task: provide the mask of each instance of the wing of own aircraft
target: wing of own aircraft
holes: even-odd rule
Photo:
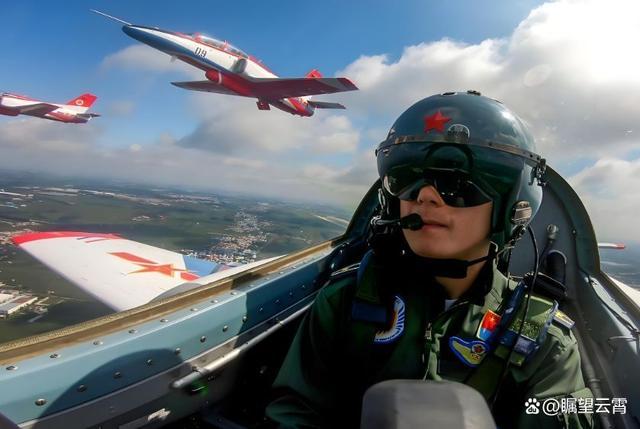
[[[18,235],[12,238],[13,242],[50,268],[115,310],[120,311],[136,307],[168,293],[174,289],[186,284],[202,285],[270,261],[270,259],[234,267],[183,255],[178,253],[122,238],[117,235],[69,231],[59,232],[37,232]]]
[[[161,300],[149,303],[146,312],[114,315],[21,340],[0,345],[0,412],[23,428],[130,427],[172,425],[191,414],[189,421],[224,421],[227,427],[238,426],[257,427],[264,423],[264,403],[269,401],[267,394],[297,331],[298,325],[331,272],[353,266],[366,252],[372,217],[377,216],[379,182],[365,195],[344,235],[272,262],[263,271],[237,277],[230,288],[212,286],[202,294],[191,294],[179,303]],[[543,243],[551,225],[558,226],[557,237],[548,248],[564,253],[567,294],[560,308],[575,322],[572,330],[579,344],[585,384],[593,390],[595,398],[619,399],[621,411],[593,413],[600,427],[635,428],[640,417],[640,398],[638,368],[640,352],[637,346],[640,329],[640,300],[631,301],[624,287],[601,271],[595,234],[587,212],[570,185],[549,166],[542,205],[531,227]],[[518,276],[530,271],[534,263],[532,242],[520,239],[512,261],[513,273]],[[117,236],[86,234],[75,238],[93,245],[115,244]],[[435,419],[421,401],[421,423],[427,424]],[[442,426],[455,426],[455,411],[437,414],[445,417]],[[137,269],[122,264],[122,276]],[[39,380],[35,396],[33,380]],[[465,411],[469,413],[471,405],[465,403]],[[415,407],[404,412],[416,414]],[[149,321],[149,312],[157,316]],[[109,259],[98,253],[101,261]]]

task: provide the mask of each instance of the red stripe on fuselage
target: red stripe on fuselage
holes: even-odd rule
[[[298,98],[289,98],[285,100],[287,100],[293,104],[296,109],[298,114],[302,116],[311,116],[313,112],[309,112],[306,108],[305,104]]]

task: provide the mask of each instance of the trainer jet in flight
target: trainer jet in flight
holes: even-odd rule
[[[97,98],[95,95],[87,93],[75,98],[64,104],[59,104],[44,102],[21,95],[5,92],[0,94],[0,114],[10,116],[16,116],[22,114],[67,123],[87,123],[91,118],[101,116],[94,113],[86,113]]]
[[[91,11],[124,24],[122,30],[131,37],[171,56],[172,60],[179,59],[204,71],[206,80],[182,82],[172,82],[172,84],[185,89],[246,97],[257,99],[258,110],[270,110],[270,105],[294,115],[312,116],[316,108],[333,109],[344,109],[343,104],[324,102],[310,100],[310,96],[356,90],[359,89],[347,77],[323,78],[319,71],[315,69],[302,78],[279,78],[260,61],[228,43],[199,33],[183,33],[165,30],[154,27],[135,25],[99,11]]]

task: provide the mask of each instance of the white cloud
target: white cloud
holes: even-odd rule
[[[302,172],[305,178],[312,179],[318,179],[322,181],[328,181],[333,180],[341,174],[339,170],[320,164],[311,164],[304,167]]]
[[[348,167],[332,175],[331,168],[318,163],[314,172],[313,160],[295,163],[278,162],[282,155],[277,152],[272,157],[266,157],[270,150],[249,151],[241,156],[209,150],[202,150],[185,147],[175,144],[175,138],[168,134],[162,134],[157,141],[149,144],[134,143],[128,146],[116,148],[100,144],[101,128],[95,124],[72,125],[30,118],[0,122],[0,168],[13,169],[91,178],[117,179],[155,185],[181,185],[193,189],[216,190],[290,199],[301,199],[319,202],[329,201],[349,204],[360,196],[358,190],[348,186],[344,188],[331,180],[349,171]],[[346,122],[337,121],[342,127]]]
[[[193,102],[193,110],[201,119],[201,123],[194,132],[181,139],[179,145],[229,154],[251,156],[258,153],[270,155],[277,154],[280,160],[286,162],[289,158],[286,154],[292,152],[306,154],[307,158],[312,158],[317,154],[327,155],[334,154],[348,154],[356,151],[361,136],[347,116],[318,111],[313,118],[302,118],[285,113],[272,107],[272,111],[259,111],[255,104],[255,100],[211,94],[194,94],[192,98]]]
[[[141,44],[135,44],[107,56],[103,60],[101,66],[102,70],[107,70],[115,68],[140,71],[169,72],[181,72],[189,74],[194,74],[194,68],[178,60],[172,61],[170,56],[148,46]],[[203,73],[199,71],[198,75],[202,78]]]
[[[107,109],[110,116],[128,116],[134,111],[135,107],[135,102],[128,100],[116,100],[109,105]]]
[[[25,117],[19,117],[9,120],[1,125],[0,130],[0,150],[3,154],[7,150],[23,150],[34,153],[37,158],[39,153],[47,153],[51,155],[64,157],[69,152],[84,152],[90,148],[91,143],[102,133],[102,129],[92,121],[82,127],[75,124],[68,124],[41,119]],[[46,155],[41,159],[47,159]]]
[[[634,128],[640,115],[640,75],[637,71],[640,65],[640,56],[634,55],[640,35],[640,3],[636,1],[569,1],[546,3],[533,10],[508,38],[496,40],[490,39],[471,45],[445,39],[408,47],[395,62],[384,55],[361,57],[337,74],[349,76],[359,85],[362,91],[341,96],[346,105],[365,114],[373,112],[386,114],[390,124],[397,115],[414,102],[426,96],[450,90],[475,89],[504,102],[529,123],[539,143],[539,151],[555,164],[577,157],[599,157],[614,152],[622,154],[636,144],[627,131]]]
[[[637,227],[637,214],[640,207],[640,159],[630,161],[612,158],[603,158],[591,167],[585,169],[568,180],[580,196],[596,228],[598,239],[602,241],[610,240],[615,241],[640,241],[640,231]]]
[[[626,200],[618,190],[640,189],[635,180],[637,161],[623,161],[627,153],[638,146],[637,122],[640,117],[640,57],[635,54],[640,36],[640,2],[633,0],[570,0],[547,3],[533,10],[508,37],[472,44],[445,39],[405,47],[398,59],[384,53],[358,58],[335,75],[349,76],[362,90],[318,99],[341,101],[349,110],[338,112],[320,111],[312,118],[298,118],[277,110],[258,112],[253,99],[190,92],[191,112],[201,122],[193,132],[185,136],[161,134],[153,145],[141,145],[140,151],[95,146],[97,128],[66,127],[64,132],[31,122],[24,132],[12,123],[0,124],[1,166],[17,159],[24,167],[80,171],[79,165],[97,165],[89,171],[166,184],[172,183],[324,201],[356,203],[377,176],[373,150],[395,118],[412,103],[428,95],[451,90],[475,89],[504,102],[529,123],[539,143],[539,151],[555,168],[607,158],[570,179],[592,213],[598,234],[622,234],[640,237],[640,232],[618,229],[627,213],[640,213],[640,195]],[[154,72],[181,72],[194,79],[202,79],[202,72],[138,43],[107,57],[101,67]],[[74,152],[63,160],[56,154]],[[614,204],[599,204],[610,199]]]

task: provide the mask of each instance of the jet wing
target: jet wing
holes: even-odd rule
[[[208,92],[223,94],[228,95],[239,95],[239,94],[223,86],[209,80],[205,80],[201,81],[193,81],[175,82],[171,82],[172,85],[185,89],[190,90]]]
[[[38,116],[43,116],[59,108],[60,107],[52,104],[44,103],[37,103],[33,104],[23,106],[15,107],[13,108],[19,111],[22,115],[23,114]]]
[[[603,249],[605,249],[624,250],[626,247],[624,244],[618,243],[598,242],[597,244],[598,248]]]
[[[129,309],[144,304],[178,286],[187,283],[206,284],[270,260],[265,260],[234,267],[196,258],[122,238],[116,235],[84,232],[63,231],[61,232],[36,232],[23,234],[12,237],[13,242],[50,268],[115,310],[119,311]]]
[[[640,310],[640,290],[629,286],[626,284],[616,279],[610,275],[605,273],[609,279],[619,287],[621,291],[627,295],[636,305]]]
[[[244,79],[248,80],[254,96],[260,99],[276,99],[325,94],[357,90],[357,86],[346,78],[252,78],[244,76]]]

